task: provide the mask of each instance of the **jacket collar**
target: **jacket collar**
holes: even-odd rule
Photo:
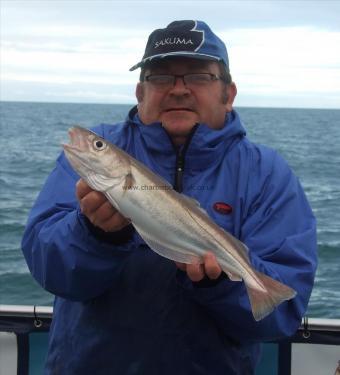
[[[205,123],[197,124],[188,145],[186,145],[185,160],[186,167],[193,169],[202,169],[202,167],[212,163],[218,163],[223,157],[226,152],[236,143],[245,136],[246,132],[241,123],[237,112],[234,110],[226,115],[225,125],[222,129],[216,130],[209,128]],[[130,124],[134,126],[147,148],[158,160],[168,164],[170,156],[172,160],[171,156],[175,157],[176,153],[176,149],[167,133],[160,122],[156,122],[148,125],[143,124],[138,116],[137,107],[134,107],[130,112],[127,119]]]

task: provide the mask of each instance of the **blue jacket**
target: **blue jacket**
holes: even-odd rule
[[[107,234],[91,225],[81,213],[75,194],[75,184],[79,178],[62,153],[30,213],[22,244],[23,251],[32,275],[45,289],[56,295],[45,374],[96,374],[199,375],[252,374],[258,358],[260,342],[282,338],[294,334],[306,309],[311,292],[317,263],[315,219],[298,180],[282,158],[274,150],[253,144],[247,139],[237,113],[227,114],[225,128],[215,131],[202,124],[197,125],[189,142],[177,152],[160,123],[143,126],[133,108],[124,124],[102,125],[94,129],[100,135],[121,147],[173,184],[185,194],[198,200],[215,222],[248,245],[251,262],[255,268],[292,287],[298,292],[293,300],[283,303],[269,316],[258,322],[253,319],[244,283],[233,282],[223,275],[216,281],[204,280],[195,284],[169,260],[159,256],[149,248],[130,225],[119,232]],[[179,164],[183,173],[177,171]]]

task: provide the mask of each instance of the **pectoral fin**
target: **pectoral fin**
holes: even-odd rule
[[[230,280],[233,281],[242,281],[242,278],[239,276],[235,274],[233,274],[228,271],[224,271],[227,275]]]
[[[132,174],[133,173],[130,173],[125,176],[124,190],[126,190],[124,191],[130,190],[132,189],[136,182]]]

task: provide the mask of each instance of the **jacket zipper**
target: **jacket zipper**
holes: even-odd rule
[[[175,175],[175,179],[174,188],[176,191],[181,193],[183,189],[183,180],[184,160],[184,148],[180,148],[177,150],[176,157]]]
[[[185,159],[185,155],[192,138],[197,128],[198,124],[196,124],[192,129],[183,147],[178,147],[176,150],[176,158],[175,173],[174,186],[174,190],[175,190],[180,193],[183,191],[183,178]]]

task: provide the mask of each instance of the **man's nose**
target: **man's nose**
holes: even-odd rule
[[[189,90],[185,84],[183,76],[175,76],[173,86],[171,90],[171,93],[176,94],[183,94],[190,93],[190,88]]]

